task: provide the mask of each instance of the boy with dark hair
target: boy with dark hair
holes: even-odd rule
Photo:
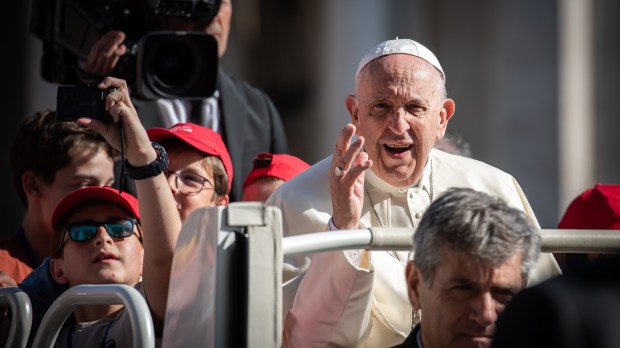
[[[111,186],[114,181],[114,162],[118,157],[118,152],[110,146],[106,140],[94,131],[80,126],[74,123],[57,121],[55,111],[43,111],[26,117],[17,133],[10,152],[10,161],[16,188],[26,210],[21,228],[14,236],[0,242],[0,270],[4,271],[19,283],[50,254],[49,247],[52,234],[51,216],[58,202],[69,193],[79,188],[89,186]]]

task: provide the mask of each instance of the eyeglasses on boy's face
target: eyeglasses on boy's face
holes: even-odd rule
[[[85,221],[76,222],[66,225],[61,238],[56,255],[59,256],[64,246],[65,237],[68,233],[70,240],[77,242],[85,242],[94,238],[97,234],[99,227],[103,226],[105,230],[111,237],[118,238],[126,238],[134,234],[135,227],[139,224],[135,218],[123,218],[119,219],[114,219],[103,222]],[[138,234],[136,234],[141,243],[143,238]]]
[[[168,177],[175,174],[175,186],[178,191],[182,194],[187,195],[195,195],[199,193],[205,189],[214,189],[214,185],[206,178],[197,174],[189,172],[176,172],[166,171],[166,176]]]

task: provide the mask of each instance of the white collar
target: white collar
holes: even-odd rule
[[[406,194],[409,189],[416,188],[420,188],[426,192],[430,197],[431,193],[431,184],[430,179],[432,171],[432,164],[431,155],[430,153],[427,162],[425,166],[421,180],[416,184],[406,187],[399,188],[391,185],[387,183],[376,175],[372,169],[368,170],[365,175],[365,181],[372,186],[377,188],[382,191],[392,194]]]

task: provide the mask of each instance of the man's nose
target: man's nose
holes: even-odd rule
[[[497,320],[498,316],[498,304],[497,302],[490,293],[483,293],[475,299],[472,308],[472,319],[480,325],[485,326],[492,325]]]
[[[395,106],[391,113],[389,121],[389,126],[395,134],[401,134],[409,130],[410,127],[408,121],[411,115],[407,112],[405,108],[400,106]]]

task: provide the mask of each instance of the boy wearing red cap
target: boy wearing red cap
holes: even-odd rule
[[[192,123],[179,123],[169,128],[152,128],[146,131],[150,140],[159,143],[166,149],[169,159],[168,170],[164,171],[177,204],[178,211],[183,222],[195,209],[208,206],[227,205],[233,177],[233,169],[231,159],[221,136],[212,130]]]
[[[82,284],[104,284],[113,283],[134,286],[138,283],[142,270],[144,251],[142,246],[143,238],[137,200],[128,193],[119,194],[117,190],[101,187],[89,187],[72,192],[60,202],[53,215],[54,234],[52,247],[55,248],[50,265],[52,276],[59,283],[71,287]],[[112,341],[121,346],[131,345],[131,336],[127,316],[122,309],[122,305],[96,306],[81,306],[74,313],[77,324],[65,327],[60,333],[57,339],[58,344],[70,344],[74,346],[91,346]],[[147,268],[144,279],[145,288],[149,289],[149,305],[155,310],[153,314],[157,315],[156,309],[164,307],[154,301],[163,299],[161,295],[155,294],[151,297],[152,292],[167,291],[167,282],[159,282],[166,277],[151,277],[153,268]],[[109,328],[103,338],[97,334],[97,328]],[[152,262],[154,254],[147,254],[146,262]],[[151,234],[146,238],[154,238]]]
[[[254,201],[265,202],[270,195],[274,191],[281,185],[306,169],[310,167],[308,163],[294,156],[286,154],[279,154],[261,153],[254,158],[252,170],[245,180],[243,186],[242,201]]]

